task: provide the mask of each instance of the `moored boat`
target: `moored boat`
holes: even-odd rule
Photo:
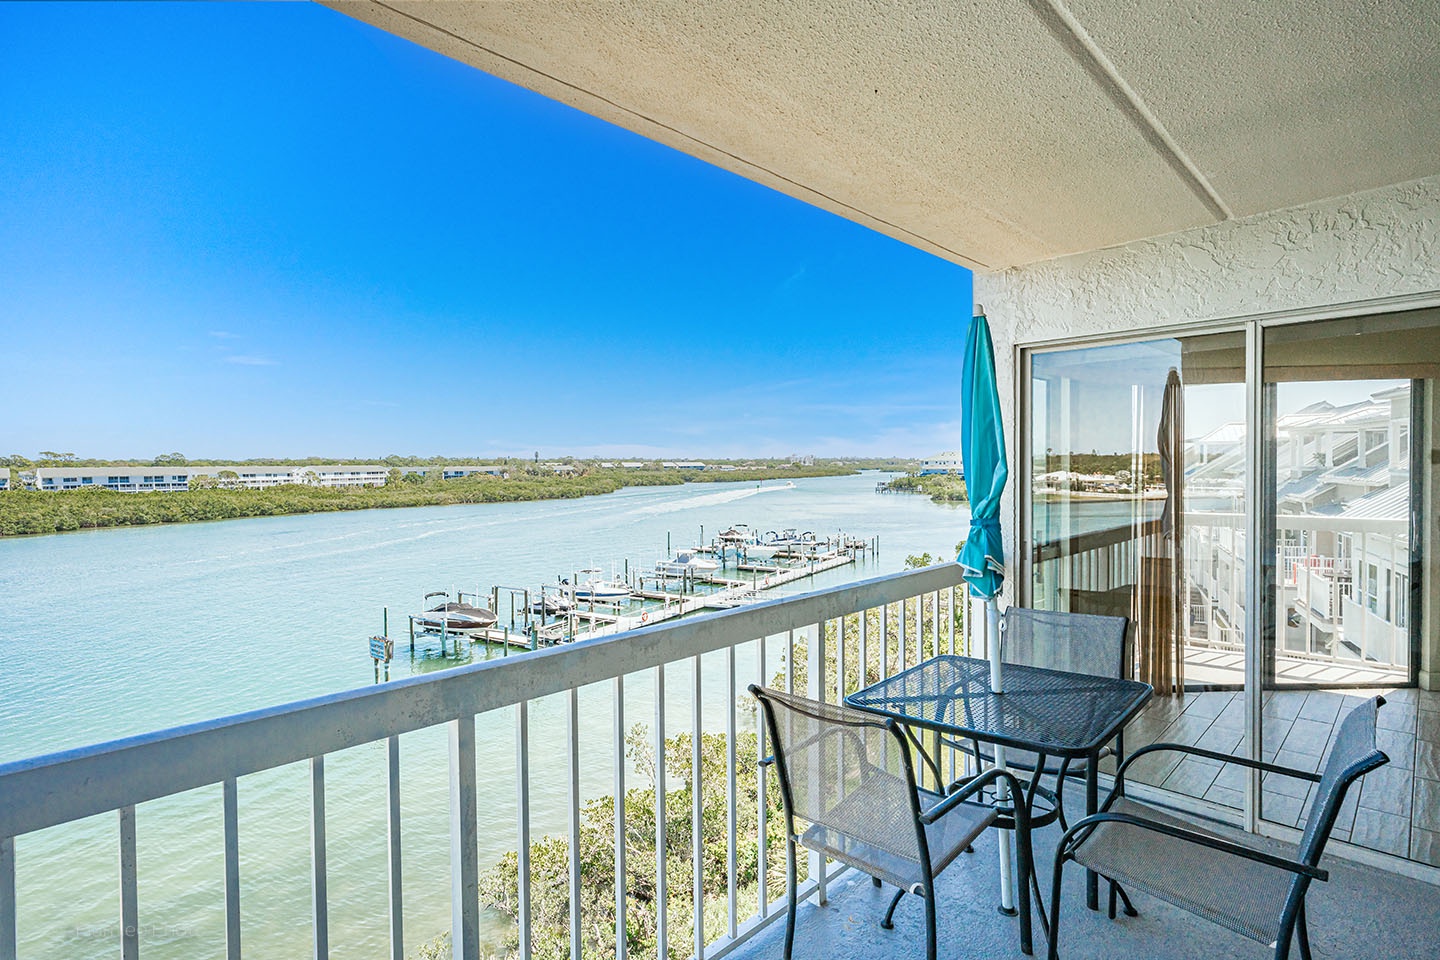
[[[694,551],[679,551],[673,559],[660,561],[656,566],[656,571],[660,576],[669,577],[693,576],[697,575],[704,576],[717,572],[720,567],[719,562]]]
[[[618,603],[630,598],[632,591],[630,585],[623,580],[613,577],[607,579],[601,578],[601,572],[597,567],[578,571],[575,584],[570,584],[568,580],[561,580],[561,592],[567,598],[577,603],[595,602],[600,603]]]
[[[444,601],[420,613],[414,614],[411,619],[416,626],[432,631],[461,632],[482,630],[493,626],[497,620],[496,613],[486,608],[448,599],[448,593],[437,591],[427,594],[424,598],[425,604],[436,597],[445,597]]]

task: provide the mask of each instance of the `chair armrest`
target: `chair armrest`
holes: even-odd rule
[[[1328,881],[1329,876],[1326,870],[1258,850],[1218,837],[1126,814],[1103,812],[1088,816],[1073,825],[1062,837],[1058,850],[1067,851],[1075,836],[1083,830],[1087,835],[1099,823],[1110,822],[1125,824],[1169,836],[1322,881]]]
[[[773,754],[757,761],[757,766],[762,768],[770,766],[775,763],[775,757]]]
[[[1117,782],[1123,780],[1126,769],[1139,758],[1150,753],[1166,751],[1180,752],[1210,759],[1225,763],[1232,763],[1254,769],[1318,783],[1322,778],[1319,774],[1270,763],[1232,755],[1184,744],[1164,742],[1151,744],[1131,752],[1116,772]]]
[[[989,784],[1001,779],[1007,780],[1012,796],[1024,797],[1024,791],[1020,781],[1008,770],[992,769],[966,781],[965,786],[947,795],[944,799],[927,810],[922,812],[920,818],[926,824],[932,824],[945,816],[961,803],[972,797]],[[1017,803],[1018,823],[1020,819],[1029,820],[1023,803]]]

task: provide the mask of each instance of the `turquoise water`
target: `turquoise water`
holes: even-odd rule
[[[798,480],[794,489],[748,483],[629,489],[583,500],[385,510],[114,530],[0,541],[0,762],[371,684],[374,671],[365,645],[388,605],[394,637],[428,590],[537,585],[586,566],[648,568],[665,553],[666,535],[680,549],[735,523],[881,538],[878,557],[784,587],[783,594],[901,570],[909,553],[949,554],[966,529],[967,511],[912,495],[875,495],[878,474]],[[142,946],[148,959],[223,954],[223,864],[219,786],[139,806],[137,818]],[[21,955],[28,958],[114,956],[118,907],[115,816],[107,815],[16,839]],[[309,773],[302,763],[240,780],[241,888],[245,955],[258,958],[310,956]],[[326,762],[331,944],[335,956],[380,955],[387,937],[383,746],[372,746],[329,757]],[[402,737],[402,791],[407,947],[449,928],[447,743],[443,727]],[[487,864],[515,846],[514,710],[478,718],[481,856]],[[564,828],[564,702],[553,697],[531,706],[532,828],[536,836]],[[582,791],[587,798],[611,793],[611,697],[609,685],[581,691]],[[667,726],[677,733],[690,724],[688,668],[679,664],[667,671]],[[654,714],[650,677],[626,680],[626,722],[648,722]],[[401,641],[391,677],[443,669],[463,661],[435,659],[433,641],[414,661]],[[703,708],[707,728],[723,725],[724,690],[707,683]],[[760,672],[747,650],[738,660],[742,683]],[[716,658],[704,671],[716,677],[724,662]]]

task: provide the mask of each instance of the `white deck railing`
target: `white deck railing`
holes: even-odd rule
[[[759,870],[759,909],[749,918],[737,916],[737,767],[760,757],[736,757],[737,701],[736,648],[758,643],[757,682],[767,683],[765,642],[785,642],[787,684],[796,682],[796,634],[807,631],[806,664],[827,663],[825,643],[834,642],[835,671],[807,670],[807,694],[832,701],[919,658],[923,641],[931,652],[954,651],[963,644],[971,606],[961,599],[959,567],[945,564],[502,659],[0,766],[0,960],[17,957],[17,892],[14,837],[110,811],[118,816],[119,949],[123,960],[138,958],[136,806],[203,786],[220,783],[224,841],[224,905],[227,960],[240,959],[241,904],[237,782],[248,775],[304,760],[310,765],[311,876],[314,955],[321,960],[329,955],[329,908],[325,824],[325,759],[328,754],[379,741],[387,741],[389,922],[391,960],[404,960],[406,945],[401,889],[400,734],[445,724],[449,734],[452,935],[455,958],[477,960],[481,933],[477,815],[476,716],[496,709],[515,708],[518,782],[519,956],[528,960],[531,951],[530,878],[530,704],[539,697],[567,694],[565,730],[538,730],[539,743],[567,743],[572,958],[581,955],[579,837],[581,801],[577,690],[588,685],[608,684],[612,691],[615,797],[625,794],[625,677],[650,670],[655,678],[658,955],[667,958],[665,859],[664,667],[689,661],[693,667],[694,897],[703,901],[703,846],[700,842],[701,711],[702,655],[727,652],[726,690],[727,904],[725,928],[712,934],[703,926],[704,909],[695,909],[693,957],[716,959],[779,916],[763,869]],[[616,960],[626,958],[625,805],[616,803],[615,825]],[[767,809],[763,777],[758,784],[759,862],[766,863]],[[823,891],[830,870],[813,861],[800,896]]]

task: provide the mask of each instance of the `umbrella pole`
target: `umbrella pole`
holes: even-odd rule
[[[1012,838],[1010,830],[999,830],[997,839],[1000,873],[1001,897],[1000,912],[1008,916],[1015,916],[1015,884],[1012,855]],[[987,649],[989,655],[992,693],[1002,693],[1001,659],[998,600],[995,595],[986,599]],[[1006,769],[1005,747],[997,743],[994,748],[995,766],[1000,769]],[[998,802],[1005,803],[1008,798],[1008,789],[1002,781],[996,784]]]

